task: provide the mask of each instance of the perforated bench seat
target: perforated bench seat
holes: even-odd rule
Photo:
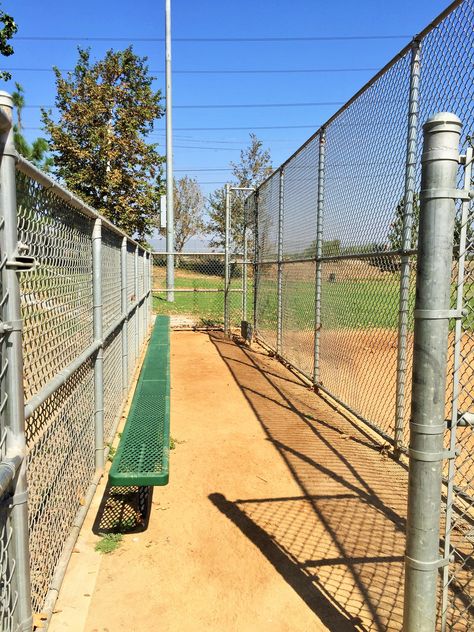
[[[114,486],[158,486],[167,485],[169,478],[170,411],[169,404],[170,372],[169,352],[170,348],[169,325],[169,316],[157,316],[155,322],[126,423],[109,475],[109,485]]]

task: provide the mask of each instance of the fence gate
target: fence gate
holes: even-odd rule
[[[457,224],[460,228],[458,256],[454,263],[452,284],[455,289],[453,300],[455,310],[463,310],[464,318],[456,320],[449,354],[452,358],[452,373],[449,377],[448,396],[451,410],[448,416],[449,426],[445,444],[449,451],[456,454],[445,469],[447,488],[443,503],[445,509],[444,540],[444,558],[450,562],[443,570],[442,621],[442,630],[469,630],[474,628],[474,413],[470,412],[474,402],[474,238],[473,232],[474,210],[472,202],[465,200],[458,210]],[[472,169],[473,151],[470,147],[466,152],[463,182],[459,183],[461,188],[470,189],[472,182]]]
[[[230,188],[227,197],[226,228],[223,237],[223,250],[211,252],[153,252],[153,269],[152,276],[153,306],[156,313],[172,315],[172,326],[180,328],[222,328],[227,332],[240,327],[242,320],[247,320],[252,312],[254,292],[253,283],[253,271],[254,267],[249,255],[253,250],[253,226],[254,218],[239,196],[239,192],[235,196]],[[166,278],[167,263],[170,259],[174,264],[174,288],[167,287]]]

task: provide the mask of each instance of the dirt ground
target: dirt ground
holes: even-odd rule
[[[378,443],[306,387],[294,375],[258,347],[251,351],[223,338],[221,333],[173,332],[171,347],[171,424],[176,447],[171,453],[170,485],[154,489],[149,514],[133,533],[127,533],[118,551],[102,556],[94,551],[104,511],[105,480],[101,486],[78,541],[49,631],[53,632],[182,632],[204,630],[228,632],[345,630],[401,630],[406,471],[381,452]]]

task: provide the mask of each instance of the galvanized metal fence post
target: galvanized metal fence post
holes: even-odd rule
[[[151,298],[150,292],[151,290],[151,263],[152,259],[151,258],[150,252],[146,251],[146,261],[144,275],[144,282],[145,290],[147,294],[145,301],[145,335],[147,335],[150,325]]]
[[[0,178],[0,238],[2,302],[1,306],[3,325],[5,330],[1,352],[4,362],[2,369],[4,384],[3,392],[6,398],[2,403],[6,430],[6,453],[15,454],[22,459],[13,480],[11,497],[6,500],[12,528],[12,532],[8,544],[8,556],[10,564],[12,599],[16,592],[16,603],[13,615],[15,630],[30,632],[32,628],[30,569],[27,494],[28,496],[25,427],[23,377],[23,363],[21,322],[20,287],[17,269],[15,264],[18,251],[15,151],[12,127],[12,113],[13,103],[10,95],[0,91],[0,108],[3,114],[0,131],[1,155]]]
[[[103,365],[104,361],[103,340],[103,316],[102,293],[102,220],[98,217],[94,222],[92,237],[92,260],[93,294],[93,337],[95,342],[100,342],[100,346],[95,354],[94,363],[94,387],[95,409],[95,462],[96,470],[102,470],[104,467],[104,384]]]
[[[231,219],[230,200],[230,185],[226,183],[225,196],[225,250],[224,254],[225,258],[224,263],[225,270],[224,271],[224,332],[227,337],[229,334],[229,303],[230,275],[230,223]]]
[[[136,306],[132,316],[135,320],[135,356],[136,360],[138,360],[140,348],[140,307],[138,303],[139,299],[139,270],[138,272],[139,264],[139,254],[138,245],[136,245],[134,255],[134,286],[135,302]]]
[[[278,224],[277,267],[277,340],[276,347],[277,355],[281,355],[282,351],[282,318],[283,314],[282,297],[283,262],[282,264],[283,254],[283,232],[284,210],[284,169],[280,169],[279,178],[279,199]]]
[[[316,230],[316,245],[315,298],[314,348],[313,361],[313,384],[316,386],[320,381],[320,344],[321,322],[322,271],[322,259],[323,221],[324,199],[325,156],[326,138],[325,128],[321,128],[319,139],[318,166],[317,203]]]
[[[440,112],[425,123],[420,201],[420,219],[417,268],[417,282],[415,312],[412,400],[410,428],[408,509],[405,571],[404,632],[434,632],[436,625],[438,572],[447,561],[439,557],[442,466],[443,460],[455,456],[443,450],[443,438],[446,427],[445,410],[449,318],[460,317],[460,313],[450,310],[451,275],[455,213],[456,181],[459,159],[459,141],[462,124],[454,114]]]
[[[148,268],[149,266],[148,277],[148,329],[150,326],[152,321],[153,315],[153,295],[152,291],[153,283],[153,268],[154,264],[153,255],[149,252],[149,261]]]
[[[121,249],[121,308],[123,320],[122,327],[122,386],[123,396],[126,397],[128,390],[128,384],[129,380],[128,375],[128,314],[127,285],[127,239],[125,236],[122,240]]]
[[[247,220],[245,220],[243,232],[243,247],[242,282],[242,320],[245,321],[247,320],[247,302],[248,280],[248,270],[247,266],[248,252]]]
[[[255,192],[254,205],[255,203],[254,220],[254,255],[253,278],[253,329],[254,335],[256,335],[258,322],[257,317],[258,292],[259,274],[259,246],[258,223],[258,204],[259,192],[257,188]]]
[[[417,39],[412,42],[411,58],[408,120],[405,175],[404,206],[401,251],[400,286],[398,332],[396,381],[396,399],[394,444],[395,452],[399,453],[404,443],[407,357],[410,277],[410,256],[407,252],[416,245],[412,243],[412,236],[414,201],[414,192],[416,181],[417,136],[419,112],[420,53],[420,43]]]

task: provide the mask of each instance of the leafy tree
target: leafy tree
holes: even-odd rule
[[[8,42],[17,32],[18,28],[12,16],[9,15],[2,10],[0,10],[0,24],[4,24],[0,31],[0,54],[6,57],[11,56],[14,52],[13,47]],[[0,71],[0,78],[6,81],[11,79],[11,73],[4,71]]]
[[[394,220],[390,226],[388,237],[389,250],[398,250],[402,248],[403,219],[405,204],[403,198],[397,205],[395,212]],[[419,195],[415,192],[413,202],[411,236],[409,248],[413,249],[417,247],[419,229],[420,213]],[[455,219],[454,232],[454,253],[456,256],[459,251],[459,246],[461,230],[461,218],[457,215]],[[466,238],[468,243],[472,242],[474,235],[474,230],[470,221],[467,226]]]
[[[240,162],[230,162],[233,178],[231,182],[231,186],[250,187],[256,187],[272,172],[270,152],[264,149],[262,141],[258,139],[256,135],[251,132],[249,146],[240,152]],[[207,227],[208,232],[212,234],[212,238],[210,242],[211,247],[223,247],[225,243],[225,187],[221,187],[209,196],[208,210],[209,220]],[[237,192],[232,194],[231,245],[235,251],[240,251],[243,243],[243,231],[245,222],[244,213],[244,200],[249,192]]]
[[[17,151],[43,171],[49,171],[53,165],[53,160],[51,156],[48,156],[49,149],[49,145],[46,139],[40,137],[36,139],[30,145],[22,133],[22,111],[25,105],[25,100],[23,87],[19,83],[15,83],[16,90],[12,94],[13,103],[16,109],[17,122],[13,126],[14,143]]]
[[[152,232],[159,207],[159,196],[161,189],[161,165],[164,159],[158,154],[156,145],[147,143],[146,138],[153,130],[155,120],[164,114],[160,104],[161,92],[153,92],[146,57],[135,56],[131,46],[122,51],[109,50],[103,59],[92,64],[89,50],[78,48],[78,60],[73,71],[64,76],[55,68],[57,95],[55,103],[59,113],[58,121],[54,121],[51,112],[42,111],[42,119],[50,138],[57,174],[71,190],[121,228],[142,241]]]
[[[390,250],[399,250],[402,248],[403,230],[403,222],[405,210],[405,200],[401,199],[398,203],[395,210],[394,219],[390,226],[389,232],[387,236]],[[415,193],[413,198],[411,236],[409,248],[411,249],[416,247],[418,238],[419,220],[420,207],[419,202],[419,195]]]
[[[204,197],[201,188],[196,180],[186,176],[174,182],[174,224],[175,250],[180,253],[190,238],[203,232],[205,228],[205,224],[203,216],[204,212]],[[163,235],[165,230],[161,230]]]

